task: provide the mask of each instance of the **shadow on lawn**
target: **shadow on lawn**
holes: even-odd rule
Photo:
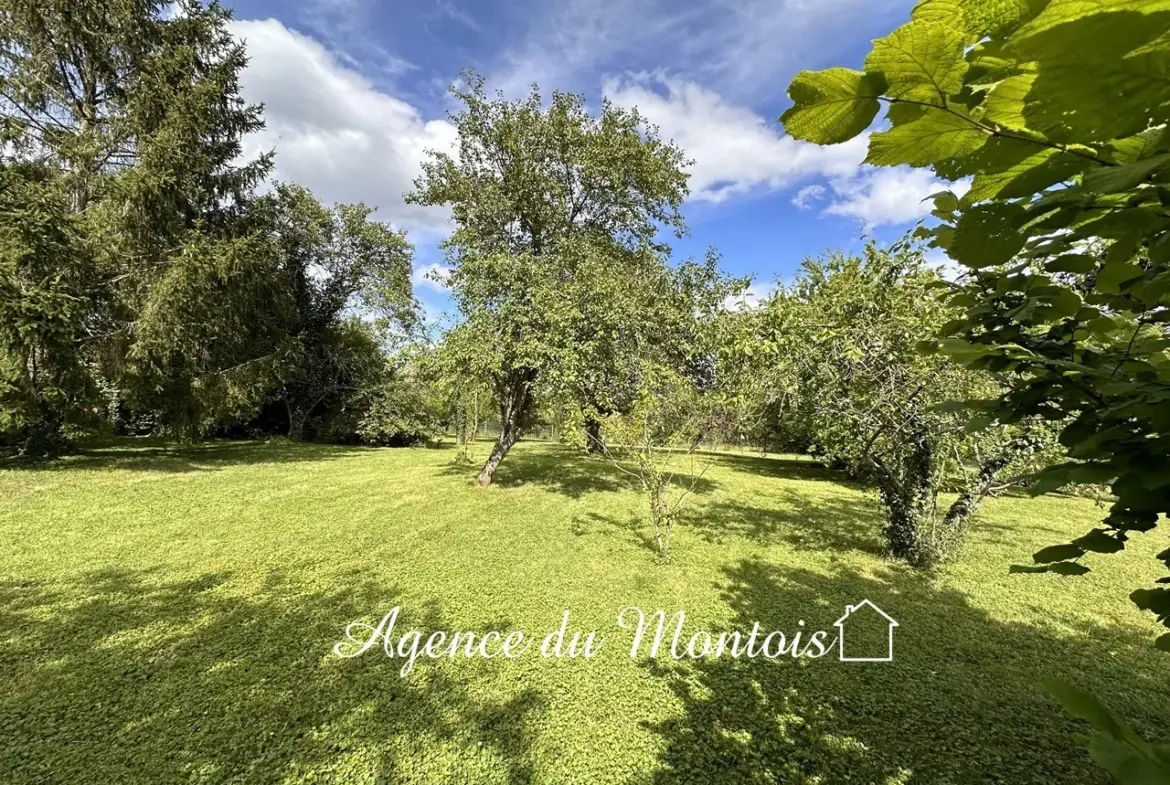
[[[173,473],[208,471],[231,465],[324,461],[356,455],[369,450],[361,447],[275,440],[266,442],[217,440],[182,446],[155,439],[121,439],[111,442],[85,445],[70,454],[51,461],[14,459],[0,461],[0,468],[33,469],[40,471],[64,471],[76,469],[108,469]]]
[[[829,629],[846,604],[869,598],[899,620],[892,663],[842,663],[832,654],[820,660],[702,660],[693,665],[649,666],[649,670],[665,680],[684,706],[681,718],[648,726],[665,741],[661,769],[643,781],[657,785],[787,783],[844,783],[960,785],[971,783],[1108,783],[1070,734],[1085,730],[1033,687],[1043,677],[1063,678],[1096,693],[1151,739],[1170,728],[1170,684],[1165,679],[1166,655],[1153,650],[1150,639],[1127,630],[1086,629],[1064,636],[1028,625],[999,622],[973,606],[957,591],[932,587],[922,576],[894,567],[874,578],[846,568],[828,576],[804,570],[783,571],[759,561],[745,560],[726,570],[724,597],[735,613],[734,627],[795,630],[798,617],[807,620],[809,630]]]
[[[798,550],[809,550],[842,552],[852,550],[878,555],[886,553],[881,537],[882,516],[874,501],[834,493],[828,497],[812,499],[800,492],[786,489],[777,489],[769,493],[769,506],[765,507],[734,501],[717,501],[683,510],[680,515],[680,523],[696,532],[708,542],[719,544],[728,536],[742,537],[762,545],[785,543]]]
[[[589,493],[603,492],[642,491],[638,478],[621,470],[604,457],[585,456],[570,448],[549,443],[512,450],[500,465],[493,481],[494,486],[505,488],[535,486],[578,499]],[[474,479],[482,466],[478,460],[473,466],[450,464],[443,469],[445,475]],[[706,477],[698,477],[695,483],[694,494],[708,494],[719,486],[716,482]],[[684,475],[676,478],[676,485],[689,484],[689,479]]]
[[[458,774],[474,782],[523,783],[531,781],[532,716],[541,713],[544,701],[533,691],[521,691],[505,703],[486,702],[473,696],[448,662],[420,663],[406,680],[397,675],[401,663],[376,652],[344,661],[330,652],[348,622],[396,605],[395,591],[355,581],[339,592],[306,594],[274,577],[255,600],[231,595],[224,574],[167,582],[157,572],[105,571],[79,584],[0,583],[0,674],[0,768],[6,783],[146,783],[213,782],[274,783],[320,777],[341,782],[421,782]],[[423,615],[404,616],[400,625],[427,630],[450,629],[433,607]]]

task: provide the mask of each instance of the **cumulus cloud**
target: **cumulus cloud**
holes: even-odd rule
[[[427,288],[441,292],[446,292],[450,290],[448,279],[451,273],[451,269],[439,263],[430,263],[415,267],[411,275],[411,282],[417,288]]]
[[[684,3],[670,0],[518,0],[508,6],[514,29],[523,31],[492,71],[493,83],[510,94],[523,95],[532,82],[574,89],[593,89],[597,73],[612,73],[665,66],[738,101],[748,103],[770,100],[782,95],[792,74],[800,68],[835,64],[854,43],[887,33],[903,20],[913,0],[690,0]],[[848,35],[843,34],[843,20],[848,20]]]
[[[433,239],[449,230],[449,213],[442,209],[407,205],[402,198],[418,174],[426,149],[451,150],[456,140],[455,128],[444,120],[425,120],[411,104],[376,89],[363,75],[345,65],[318,42],[285,27],[277,19],[232,22],[232,32],[248,44],[249,64],[241,76],[241,92],[248,101],[265,103],[266,129],[246,140],[246,155],[276,149],[275,178],[305,184],[325,203],[360,201],[378,209],[377,217],[409,230],[419,240]]]
[[[826,190],[824,186],[818,185],[811,185],[800,189],[792,200],[792,204],[803,210],[811,209],[812,203],[820,200],[824,197]]]
[[[774,190],[814,176],[845,178],[854,174],[865,154],[866,140],[861,137],[840,145],[819,146],[797,141],[782,134],[777,123],[768,121],[748,108],[731,104],[714,91],[676,77],[643,74],[638,76],[606,80],[603,93],[617,106],[636,107],[657,127],[664,138],[673,139],[693,161],[690,170],[691,199],[718,202],[757,190]]]
[[[929,170],[906,167],[882,168],[863,166],[852,176],[829,179],[834,196],[823,212],[827,214],[855,218],[868,228],[884,225],[896,225],[908,223],[926,217],[934,207],[924,199],[934,193],[950,189],[961,196],[970,185],[962,181],[954,183],[937,178]]]

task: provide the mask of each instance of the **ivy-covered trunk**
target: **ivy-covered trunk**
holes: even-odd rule
[[[534,401],[531,388],[537,373],[536,369],[528,368],[510,370],[496,386],[500,417],[500,433],[489,457],[478,476],[477,483],[481,486],[489,486],[493,480],[496,471],[506,455],[519,440],[525,427],[531,418]]]
[[[931,523],[934,517],[937,494],[935,479],[934,443],[924,429],[907,441],[899,455],[887,458],[875,458],[880,499],[886,514],[886,522],[883,532],[890,555],[917,564],[922,563],[924,556],[921,535]]]
[[[586,452],[590,454],[605,455],[608,451],[605,445],[602,434],[602,424],[597,418],[591,415],[586,415],[585,420]]]

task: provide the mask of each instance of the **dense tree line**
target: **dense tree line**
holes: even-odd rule
[[[96,427],[106,411],[122,427],[139,420],[177,436],[189,437],[255,416],[265,405],[281,404],[288,434],[300,437],[310,416],[345,404],[343,398],[373,384],[387,371],[382,349],[386,328],[406,329],[414,319],[409,278],[412,250],[404,236],[373,220],[363,205],[324,208],[303,187],[283,186],[262,194],[256,190],[271,172],[271,154],[241,162],[241,139],[264,124],[261,109],[240,99],[238,77],[247,60],[244,48],[228,31],[229,12],[217,4],[140,2],[80,3],[61,1],[0,3],[0,292],[0,438],[30,454],[60,451],[71,431]],[[365,320],[353,320],[355,306],[363,308]]]

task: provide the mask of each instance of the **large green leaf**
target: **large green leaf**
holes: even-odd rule
[[[882,73],[887,81],[887,93],[889,97],[944,105],[949,97],[961,89],[968,65],[964,59],[965,37],[958,29],[942,23],[926,21],[914,21],[899,28],[885,38],[875,40],[873,49],[865,62],[866,73]]]
[[[794,104],[779,119],[791,137],[821,144],[833,144],[845,142],[866,130],[875,118],[880,108],[878,98],[885,90],[885,80],[879,75],[869,74],[844,68],[832,68],[822,71],[803,71],[796,76],[787,91]]]
[[[1124,192],[1132,189],[1147,179],[1157,171],[1170,165],[1170,155],[1161,155],[1118,166],[1103,166],[1086,175],[1082,184],[1085,190],[1108,194]]]
[[[1016,228],[1026,219],[1026,210],[1016,203],[989,203],[976,206],[964,212],[956,226],[954,238],[947,250],[950,256],[964,265],[975,268],[983,268],[1003,264],[1011,260],[1024,246],[1026,239]]]
[[[1170,76],[1170,58],[1160,56],[1161,48],[1151,44],[1170,29],[1170,0],[1052,0],[1040,15],[1017,32],[1011,39],[1011,51],[1023,60],[1037,63],[1038,76],[1027,96],[1024,114],[1029,127],[1059,141],[1103,141],[1135,135],[1165,119],[1170,109],[1167,81]]]
[[[974,42],[986,36],[995,36],[1032,17],[1044,5],[1044,0],[924,0],[913,9],[912,18],[916,20],[944,22],[963,30],[967,35],[969,42]]]
[[[1027,123],[1024,113],[1026,99],[1038,75],[1033,72],[1012,75],[999,82],[988,94],[982,106],[981,119],[1009,129],[1027,129]]]
[[[991,140],[975,156],[980,164],[964,203],[968,204],[995,198],[1009,199],[1029,196],[1056,184],[1068,181],[1091,165],[1089,161],[1074,154],[1020,139],[999,137]]]
[[[903,164],[915,166],[927,166],[939,161],[968,155],[979,149],[988,140],[988,133],[963,116],[939,109],[930,109],[920,119],[871,135],[866,162],[875,165],[893,166]]]

